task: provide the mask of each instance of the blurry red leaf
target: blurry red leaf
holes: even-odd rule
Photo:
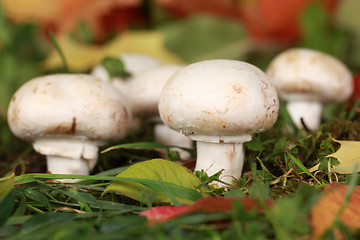
[[[240,19],[248,30],[251,37],[258,41],[268,40],[284,42],[285,43],[291,43],[297,41],[301,35],[299,27],[299,21],[302,14],[306,8],[312,3],[319,2],[328,12],[332,12],[336,7],[338,0],[291,0],[293,1],[285,0],[254,0],[250,1],[245,1],[240,4]]]
[[[351,97],[353,100],[360,99],[360,72],[358,73],[354,76],[354,88],[352,97]]]
[[[151,225],[168,221],[175,218],[194,212],[198,211],[202,211],[206,213],[227,212],[231,212],[234,202],[242,203],[245,210],[248,211],[254,210],[260,213],[264,213],[264,207],[271,207],[273,203],[270,199],[266,199],[263,203],[267,206],[263,206],[262,201],[258,200],[249,197],[237,198],[228,198],[212,197],[201,199],[188,206],[161,206],[150,209],[143,212],[139,215],[148,217],[148,224]]]
[[[347,108],[347,111],[350,112],[354,106],[355,102],[355,101],[360,99],[360,72],[354,76],[353,81],[354,86],[353,93],[351,97],[350,102]],[[359,114],[360,112],[360,107],[358,108],[357,109],[357,114]]]
[[[142,21],[141,8],[142,0],[77,0],[53,0],[49,1],[45,0],[2,0],[3,7],[8,17],[15,22],[33,22],[45,28],[54,30],[58,33],[67,33],[76,30],[80,23],[86,23],[97,37],[104,37],[105,31],[122,30],[131,23],[138,23]]]
[[[186,17],[193,14],[200,13],[206,13],[211,14],[217,16],[226,16],[231,17],[237,11],[234,7],[234,0],[220,0],[222,1],[216,0],[180,0],[182,1],[174,0],[156,0],[162,6],[174,16],[177,17]]]
[[[338,213],[342,206],[344,202],[348,185],[342,184],[332,184],[325,188],[323,195],[319,200],[313,207],[311,211],[311,225],[313,230],[312,239],[317,239],[325,233],[333,224]],[[359,206],[360,202],[360,186],[356,186],[352,194],[348,203],[345,208],[341,214],[340,219],[341,222],[351,229],[355,229],[360,228],[360,210]],[[341,238],[341,234],[339,230],[335,230],[335,235],[337,239]]]
[[[281,43],[292,43],[298,40],[300,36],[299,21],[304,10],[312,3],[319,3],[327,12],[332,13],[336,8],[339,0],[251,0],[241,1],[221,0],[185,0],[181,1],[173,0],[158,0],[156,1],[175,17],[186,17],[193,14],[200,13],[205,13],[223,17],[236,18],[246,27],[249,34],[255,41],[277,41]]]
[[[188,206],[157,206],[159,207],[154,207],[148,210],[146,210],[140,213],[141,216],[144,216],[148,218],[148,224],[154,224],[168,221],[172,219],[182,215],[187,212]]]

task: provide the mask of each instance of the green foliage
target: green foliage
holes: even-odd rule
[[[122,59],[116,58],[107,57],[103,59],[102,64],[105,68],[111,77],[129,77],[131,74],[126,71],[124,64],[121,60]]]
[[[344,58],[343,53],[343,46],[347,43],[348,35],[342,30],[333,25],[330,16],[321,7],[319,3],[315,3],[310,5],[302,16],[301,20],[302,40],[300,44],[303,47],[315,49],[337,56],[342,59]]]
[[[219,19],[205,15],[201,16],[196,15],[183,21],[169,23],[162,27],[167,37],[166,46],[172,51],[189,63],[204,60],[220,58],[237,59],[243,59],[245,54],[249,52],[251,45],[241,25],[231,20]]]
[[[15,195],[13,190],[6,192],[8,193],[1,198],[0,199],[0,207],[1,205],[0,212],[0,228],[4,225],[7,220],[11,215],[15,204],[14,202],[15,198]]]
[[[346,62],[350,65],[358,69],[360,65],[360,28],[358,19],[358,10],[360,6],[359,1],[355,0],[342,0],[338,11],[336,21],[337,25],[341,27],[346,31],[349,36],[349,41],[344,50],[346,57]]]

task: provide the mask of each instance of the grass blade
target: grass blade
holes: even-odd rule
[[[315,177],[302,163],[301,161],[294,156],[289,152],[286,153],[291,160],[303,171],[309,176],[311,176],[317,183],[321,185],[321,182],[316,178]]]

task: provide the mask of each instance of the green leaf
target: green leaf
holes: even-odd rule
[[[1,199],[0,204],[0,227],[4,225],[7,220],[10,216],[14,206],[15,196],[15,195],[14,191],[10,191],[5,197]]]
[[[223,19],[206,16],[197,15],[197,16],[187,18],[185,21],[178,21],[168,25],[163,28],[166,38],[166,46],[172,51],[182,58],[187,62],[194,62],[202,60],[219,58],[234,59],[238,59],[243,58],[246,53],[251,49],[250,42],[246,37],[245,31],[240,24],[234,21]]]
[[[0,200],[5,197],[8,193],[9,192],[14,188],[15,177],[14,173],[7,177],[1,178],[0,179]]]
[[[118,58],[107,57],[102,60],[102,64],[108,72],[109,73],[111,77],[128,77],[132,75],[126,71],[124,64],[122,60]]]
[[[31,237],[34,236],[40,237],[36,239],[46,239],[45,237],[49,238],[49,236],[46,236],[48,230],[53,228],[58,225],[66,223],[70,221],[74,218],[74,214],[62,213],[45,213],[43,214],[39,214],[35,215],[26,221],[21,228],[18,234],[16,235],[17,239],[35,239]]]
[[[32,189],[26,189],[24,192],[26,197],[38,203],[42,204],[50,210],[52,210],[52,208],[47,197],[40,192]]]
[[[360,65],[360,22],[358,18],[360,6],[360,1],[356,0],[343,0],[339,2],[339,5],[336,18],[336,23],[341,27],[349,32],[350,36],[350,42],[346,45],[349,47],[346,52],[347,61],[354,65],[355,63],[358,68]]]
[[[330,18],[327,14],[325,10],[321,7],[319,3],[314,3],[309,6],[304,13],[301,18],[300,22],[302,33],[302,40],[300,44],[303,47],[315,49],[334,55],[338,55],[343,52],[339,52],[339,46],[343,45],[346,38],[344,32],[337,28],[334,28],[331,24]]]
[[[200,184],[200,180],[194,175],[190,173],[181,166],[171,161],[160,159],[155,159],[135,164],[124,171],[117,175],[117,177],[122,178],[128,177],[158,181],[162,183],[153,184],[157,182],[152,182],[151,185],[145,186],[142,184],[124,181],[112,182],[104,192],[116,192],[137,200],[139,200],[139,196],[151,187],[151,189],[156,191],[157,195],[153,198],[153,202],[171,202],[171,198],[175,197],[177,202],[184,203],[190,203],[201,197],[194,189]],[[166,194],[167,191],[171,191],[172,195]],[[166,191],[164,191],[164,187],[166,187]]]
[[[266,183],[261,181],[257,181],[252,184],[250,189],[249,194],[251,197],[263,199],[264,198],[269,198],[271,195],[271,191],[269,186],[270,185]]]
[[[97,200],[94,196],[88,193],[75,191],[63,191],[57,190],[68,196],[80,202],[86,203],[89,204],[98,205]]]
[[[259,152],[264,150],[266,148],[263,145],[263,144],[260,140],[256,139],[254,139],[248,142],[244,143],[245,146],[251,150],[255,151],[259,151]]]

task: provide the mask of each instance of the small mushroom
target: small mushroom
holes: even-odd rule
[[[47,163],[48,171],[54,174],[76,174],[87,175],[96,164],[98,156],[98,147],[103,145],[110,140],[118,140],[123,138],[127,135],[130,118],[130,113],[121,94],[110,84],[102,81],[93,76],[82,74],[55,74],[34,78],[26,83],[16,91],[11,100],[8,110],[8,123],[11,130],[18,138],[32,142],[34,149],[38,152],[47,156]]]
[[[340,103],[345,101],[351,96],[353,89],[352,75],[349,69],[340,61],[331,55],[315,50],[300,48],[292,48],[281,53],[272,60],[266,72],[269,76],[272,83],[277,90],[280,97],[287,101],[286,107],[295,124],[299,128],[303,128],[304,124],[310,130],[315,130],[319,127],[321,120],[321,115],[324,104],[330,102],[336,102]]]
[[[142,54],[130,53],[124,53],[118,56],[123,61],[124,67],[127,72],[131,74],[130,79],[120,78],[122,77],[116,77],[112,79],[104,66],[100,65],[95,66],[92,70],[90,74],[95,76],[105,81],[111,81],[114,86],[118,88],[121,93],[125,96],[127,96],[129,90],[128,86],[131,81],[131,78],[136,76],[141,73],[147,70],[160,65],[162,63],[155,58],[147,55]]]
[[[186,135],[197,142],[197,160],[195,170],[203,170],[210,176],[224,169],[219,179],[227,183],[232,183],[232,179],[237,179],[241,176],[244,159],[243,143],[251,140],[252,134],[263,131],[273,126],[277,119],[279,107],[278,97],[266,74],[256,67],[244,62],[232,60],[209,60],[192,64],[179,71],[168,80],[161,93],[159,104],[159,110],[162,121],[169,127]]]
[[[129,101],[132,113],[135,117],[150,118],[155,124],[154,133],[156,142],[167,145],[173,145],[186,148],[192,148],[193,142],[191,139],[178,132],[171,129],[163,124],[159,116],[158,105],[162,88],[171,76],[184,67],[183,65],[160,65],[135,76],[129,84]],[[181,159],[186,160],[191,157],[190,153],[178,148],[172,150],[178,151]]]

